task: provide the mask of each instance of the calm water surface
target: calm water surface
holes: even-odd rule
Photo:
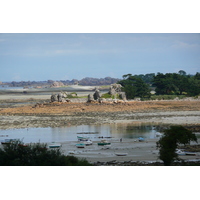
[[[38,128],[18,129],[0,130],[0,140],[9,138],[14,139],[20,139],[27,143],[34,142],[42,142],[46,143],[51,142],[77,141],[77,136],[85,136],[90,137],[91,140],[98,140],[99,137],[110,137],[118,139],[123,138],[128,138],[132,139],[137,138],[141,136],[147,139],[152,139],[156,137],[156,133],[158,133],[153,126],[136,126],[113,124],[111,125],[90,125],[72,126],[68,127],[50,128]]]

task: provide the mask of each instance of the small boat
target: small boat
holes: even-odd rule
[[[143,142],[144,140],[144,138],[143,137],[139,137],[138,140],[139,142]]]
[[[9,144],[14,141],[16,141],[16,139],[6,139],[2,141],[1,140],[1,144]]]
[[[85,148],[85,144],[84,143],[80,143],[75,145],[77,146],[75,147],[80,148]]]
[[[90,140],[86,141],[83,143],[87,146],[92,145],[94,143]]]
[[[128,153],[115,153],[116,156],[127,156]]]
[[[49,144],[49,148],[57,148],[61,147],[61,144],[59,143],[51,142],[53,143]]]
[[[100,140],[102,141],[96,144],[101,145],[103,146],[106,145],[110,145],[111,143],[106,140]]]
[[[194,152],[185,152],[185,155],[192,156],[196,156],[196,153]]]
[[[67,153],[71,155],[75,154],[75,151],[70,151]]]
[[[176,152],[178,155],[185,155],[185,152],[179,149],[177,149]]]
[[[78,140],[81,141],[88,141],[89,139],[89,137],[85,137],[77,136]]]

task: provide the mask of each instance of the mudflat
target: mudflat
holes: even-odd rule
[[[199,127],[200,125],[200,100],[186,101],[135,101],[115,103],[91,103],[81,102],[49,103],[49,102],[25,104],[20,104],[14,107],[9,107],[9,106],[0,108],[0,129],[16,128],[39,127],[55,127],[75,125],[81,125],[113,123],[132,123],[138,125],[138,123],[150,123],[154,124],[158,123],[167,124],[178,124]]]

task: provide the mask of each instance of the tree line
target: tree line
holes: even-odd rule
[[[200,94],[200,73],[198,72],[194,75],[187,75],[185,71],[181,70],[177,73],[167,73],[165,74],[161,73],[157,73],[157,75],[153,74],[141,75],[135,75],[129,74],[123,75],[123,80],[117,82],[123,86],[122,90],[126,93],[128,99],[134,99],[135,97],[146,98],[150,98],[152,94],[151,95],[151,90],[155,89],[155,95],[177,95],[196,96]]]

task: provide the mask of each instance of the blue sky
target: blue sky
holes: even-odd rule
[[[122,78],[123,75],[128,73],[135,74],[158,73],[156,72],[167,73],[171,73],[183,70],[190,74],[194,74],[200,71],[200,34],[194,33],[182,33],[178,34],[172,33],[141,34],[137,33],[90,33],[86,34],[78,33],[18,33],[0,33],[0,81],[32,81],[55,80],[63,80],[80,79],[87,77],[103,78],[109,76],[115,78]]]

